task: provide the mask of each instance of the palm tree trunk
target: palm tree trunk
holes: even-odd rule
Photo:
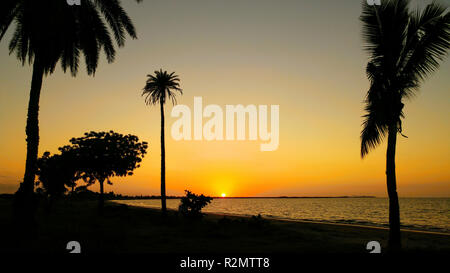
[[[100,185],[100,189],[99,204],[99,214],[103,214],[104,202],[104,179],[100,179],[102,180],[99,180]]]
[[[29,101],[28,108],[26,129],[27,153],[25,171],[24,177],[23,184],[24,189],[29,192],[33,192],[34,188],[34,183],[35,175],[37,167],[37,163],[39,139],[39,123],[38,119],[39,109],[39,102],[43,76],[44,72],[37,57],[34,62],[33,69],[32,81]]]
[[[165,214],[167,213],[166,202],[165,171],[165,138],[164,129],[165,125],[164,108],[163,101],[160,101],[161,121],[161,197],[162,213]]]
[[[386,168],[387,188],[389,199],[389,246],[390,250],[394,251],[398,251],[401,247],[400,224],[400,213],[398,197],[396,186],[395,158],[396,149],[397,131],[397,125],[390,125],[388,135],[388,142],[386,158]]]
[[[15,195],[14,202],[14,216],[21,218],[21,225],[26,225],[34,223],[34,218],[35,202],[33,193],[34,191],[34,183],[37,167],[37,163],[39,139],[39,126],[38,122],[39,106],[39,102],[44,70],[37,56],[36,55],[34,62],[28,109],[26,127],[26,134],[27,150],[25,172],[23,181],[20,185]]]

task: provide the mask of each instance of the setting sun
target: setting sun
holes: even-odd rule
[[[221,197],[226,197],[226,195],[227,194],[223,193],[222,192]]]

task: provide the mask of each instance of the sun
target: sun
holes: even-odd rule
[[[226,197],[226,195],[227,194],[223,193],[222,192],[221,197]]]

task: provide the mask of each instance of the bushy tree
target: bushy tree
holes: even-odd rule
[[[41,192],[49,199],[49,207],[51,207],[54,200],[62,195],[67,191],[66,187],[73,188],[75,186],[75,182],[79,179],[76,161],[76,159],[71,152],[63,152],[59,154],[50,155],[50,152],[45,152],[43,156],[38,159],[38,167],[37,174],[39,179],[37,184],[42,186],[43,191]]]
[[[146,150],[148,146],[147,142],[140,142],[138,137],[130,134],[126,135],[120,134],[113,131],[105,132],[93,132],[85,133],[83,137],[73,138],[70,141],[72,145],[62,147],[60,150],[63,152],[69,152],[75,155],[77,159],[77,168],[80,174],[80,178],[90,185],[98,181],[100,185],[100,194],[99,207],[101,211],[104,204],[104,182],[111,184],[110,178],[116,176],[125,176],[133,174],[133,170],[139,167],[139,164],[146,153]]]
[[[182,215],[193,218],[201,218],[203,215],[200,210],[211,202],[214,199],[208,196],[204,196],[203,194],[199,195],[197,195],[187,190],[185,190],[186,196],[182,197],[181,199],[181,203],[179,206],[179,211]]]

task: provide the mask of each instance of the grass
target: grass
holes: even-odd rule
[[[98,216],[97,201],[59,201],[50,213],[42,208],[37,211],[38,227],[38,237],[20,241],[12,222],[11,199],[0,198],[0,231],[1,241],[0,252],[65,253],[67,241],[80,241],[83,253],[212,253],[367,253],[366,244],[370,241],[379,241],[384,251],[387,245],[388,230],[382,229],[345,225],[269,220],[257,217],[243,217],[208,214],[201,220],[187,219],[170,210],[167,217],[162,217],[159,210],[126,206],[112,203],[106,203],[103,215]],[[404,251],[408,253],[450,253],[450,235],[444,235],[415,232],[402,232]]]

